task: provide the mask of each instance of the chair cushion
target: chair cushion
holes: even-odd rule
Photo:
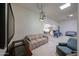
[[[73,51],[69,48],[64,46],[58,46],[58,50],[59,49],[66,54],[71,54],[72,52]]]
[[[60,46],[67,46],[67,43],[59,43]]]
[[[68,41],[67,46],[72,49],[75,50],[77,50],[77,39],[74,38],[70,38]]]

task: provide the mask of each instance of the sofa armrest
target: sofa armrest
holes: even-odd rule
[[[67,43],[59,43],[60,46],[67,46]]]
[[[27,35],[24,39],[29,40],[27,41],[31,41],[29,37]]]

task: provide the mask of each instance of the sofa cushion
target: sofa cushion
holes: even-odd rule
[[[40,38],[35,40],[38,42],[42,41],[42,39]]]
[[[69,48],[64,46],[58,46],[58,50],[59,49],[66,54],[71,54],[72,52],[73,51]]]
[[[31,40],[31,44],[36,44],[38,42],[35,40]]]
[[[68,41],[67,46],[72,49],[75,50],[77,50],[77,39],[74,38],[70,38]]]
[[[67,36],[70,36],[75,37],[77,34],[77,32],[73,31],[68,31],[64,34]]]
[[[48,39],[46,37],[42,37],[42,40]]]

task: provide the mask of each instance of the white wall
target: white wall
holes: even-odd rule
[[[37,33],[42,33],[42,24],[39,20],[39,15],[29,10],[22,7],[20,7],[14,4],[12,4],[13,12],[14,12],[15,22],[15,34],[14,39],[16,40],[24,38],[25,35],[28,35],[34,33],[32,34]]]
[[[60,24],[60,29],[63,34],[65,34],[66,31],[76,31],[77,33],[77,20],[73,19],[75,20],[72,19],[72,20],[61,21]]]
[[[52,24],[57,24],[55,21],[48,19],[43,22],[42,23],[39,19],[39,14],[34,12],[31,10],[24,8],[20,6],[15,5],[17,4],[12,4],[13,11],[15,19],[15,34],[13,39],[16,40],[18,40],[24,38],[26,34],[27,35],[37,33],[43,33],[43,26],[44,28],[43,24],[46,23],[48,23],[54,25]]]

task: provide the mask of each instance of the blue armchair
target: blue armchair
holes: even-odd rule
[[[77,39],[73,38],[70,38],[67,43],[58,43],[60,44],[56,46],[56,50],[57,54],[61,56],[65,56],[69,54],[73,54],[76,53],[77,55]]]
[[[76,37],[77,36],[77,32],[73,31],[68,31],[64,34],[67,36]]]

